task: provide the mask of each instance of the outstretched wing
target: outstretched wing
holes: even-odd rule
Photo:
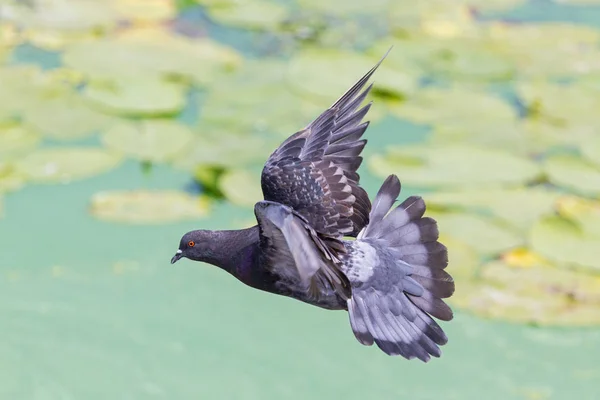
[[[337,251],[345,251],[342,243],[335,239],[321,237],[308,223],[305,219],[289,207],[269,201],[262,201],[255,204],[255,214],[259,225],[261,253],[265,258],[262,266],[269,270],[285,288],[306,294],[317,301],[321,292],[333,290],[345,299],[349,299],[351,294],[349,281],[340,268],[337,256]]]
[[[370,103],[359,109],[373,84],[362,90],[387,54],[327,110],[305,128],[287,139],[271,154],[264,167],[261,178],[262,191],[265,199],[287,205],[306,218],[311,226],[318,232],[335,237],[346,235],[355,236],[367,224],[371,205],[367,194],[359,185],[359,176],[357,170],[362,162],[361,153],[367,141],[361,138],[370,122],[362,122],[370,107]]]

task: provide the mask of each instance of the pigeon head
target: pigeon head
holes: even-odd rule
[[[210,247],[211,241],[210,232],[203,230],[195,230],[187,233],[181,238],[178,250],[177,250],[175,255],[172,257],[171,262],[173,264],[182,258],[186,258],[197,261],[201,261],[205,259],[210,251],[211,245]]]

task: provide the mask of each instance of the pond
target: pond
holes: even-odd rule
[[[203,398],[272,399],[340,398],[349,399],[597,399],[600,372],[600,252],[600,135],[597,111],[600,101],[600,1],[459,0],[450,4],[437,0],[419,2],[376,0],[367,5],[342,1],[148,1],[0,1],[0,399],[192,399]],[[237,229],[254,224],[253,203],[261,198],[259,176],[262,163],[281,141],[310,122],[383,55],[392,44],[394,48],[376,75],[360,181],[372,199],[386,175],[396,172],[403,183],[402,196],[423,195],[450,251],[449,271],[458,283],[450,301],[456,317],[442,326],[450,338],[441,358],[426,363],[389,356],[356,343],[345,312],[328,311],[248,288],[217,268],[184,260],[172,266],[169,262],[183,233],[193,229]]]

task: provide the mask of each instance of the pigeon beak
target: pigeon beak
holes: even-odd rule
[[[176,254],[173,256],[171,260],[171,264],[173,264],[178,261],[178,260],[182,258],[182,250],[177,250]]]

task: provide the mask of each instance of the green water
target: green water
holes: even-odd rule
[[[195,223],[148,226],[117,225],[92,219],[87,212],[90,196],[101,190],[148,188],[180,189],[189,187],[191,176],[165,166],[157,166],[146,176],[136,162],[128,162],[107,174],[62,186],[31,185],[5,197],[5,215],[0,224],[0,399],[289,399],[336,398],[353,399],[597,399],[600,394],[600,329],[542,329],[479,319],[457,311],[454,321],[442,325],[450,339],[441,359],[425,364],[386,356],[376,349],[358,345],[350,329],[346,313],[321,310],[292,300],[249,289],[218,269],[185,260],[173,266],[168,263],[183,232],[200,227]],[[370,127],[366,155],[382,149],[387,143],[407,143],[422,138],[423,128],[389,119]],[[221,203],[201,227],[214,229],[233,228],[252,217],[252,211]],[[380,181],[362,169],[363,185],[373,196]],[[539,20],[532,4],[515,15]],[[42,57],[36,51],[24,49],[22,57]],[[555,20],[558,11],[553,11],[545,16]]]
[[[373,348],[366,348],[355,342],[345,313],[321,310],[300,303],[249,289],[218,269],[188,261],[172,266],[168,263],[181,233],[196,226],[190,223],[151,227],[131,227],[96,221],[87,214],[88,198],[99,189],[142,188],[182,188],[190,178],[166,167],[156,168],[149,177],[142,174],[137,163],[129,163],[105,175],[65,186],[30,186],[6,198],[6,216],[0,225],[2,278],[0,285],[0,301],[3,339],[0,345],[0,397],[8,399],[51,399],[234,398],[238,399],[371,398],[452,399],[565,398],[596,399],[600,368],[596,359],[600,356],[600,330],[563,330],[539,329],[482,320],[459,313],[453,322],[444,325],[450,339],[442,358],[426,365],[388,357]],[[250,217],[250,211],[224,205],[202,225],[211,228],[232,228],[235,220]],[[375,125],[368,135],[373,138],[386,134],[384,127]]]

